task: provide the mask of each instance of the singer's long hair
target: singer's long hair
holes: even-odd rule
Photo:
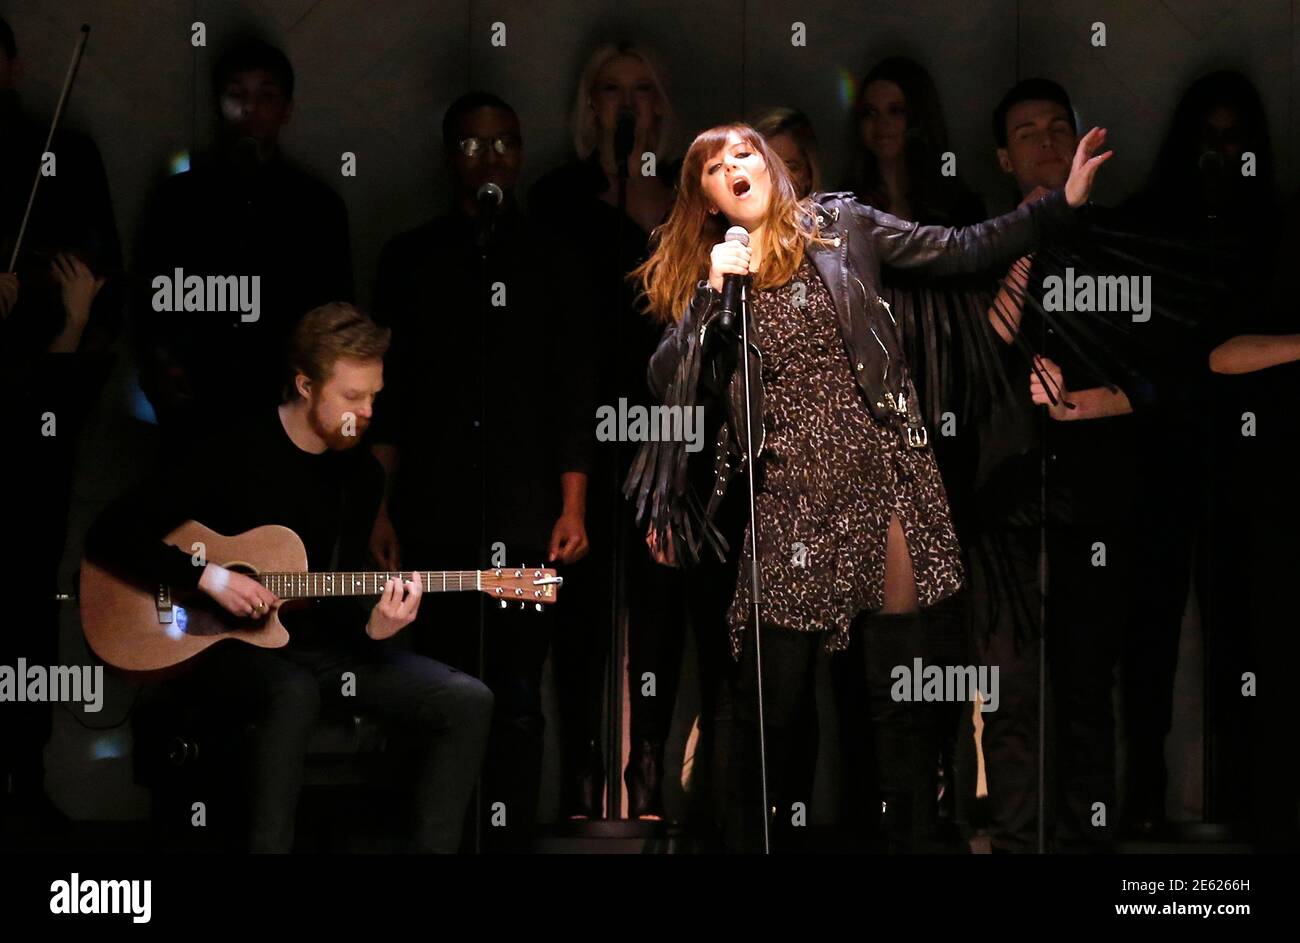
[[[802,261],[806,243],[819,239],[816,214],[811,199],[799,200],[784,162],[775,154],[755,129],[741,122],[713,127],[698,134],[686,153],[679,178],[677,195],[668,219],[653,232],[651,242],[653,249],[651,257],[627,276],[640,286],[646,311],[657,320],[670,323],[683,316],[698,282],[708,276],[711,248],[723,241],[728,224],[722,213],[711,214],[702,185],[703,165],[724,147],[729,134],[734,131],[763,158],[770,181],[770,197],[765,223],[766,241],[761,269],[755,276],[754,287],[761,290],[782,286],[792,279]]]

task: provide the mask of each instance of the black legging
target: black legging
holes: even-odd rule
[[[881,797],[886,804],[885,829],[893,849],[903,851],[923,849],[937,837],[936,760],[950,703],[894,701],[891,694],[895,666],[911,666],[917,657],[927,666],[961,665],[967,661],[967,632],[958,598],[952,598],[918,613],[885,615],[867,614],[859,623],[865,634],[864,665]],[[803,804],[805,823],[811,815],[817,732],[814,683],[817,648],[824,642],[824,635],[765,625],[763,629],[764,702],[769,808],[775,809],[771,830],[773,850],[788,848],[796,837],[796,802]],[[734,662],[726,687],[726,712],[734,722],[727,785],[728,807],[725,835],[728,850],[751,853],[762,850],[761,790],[754,635],[748,631],[739,662]]]
[[[1050,574],[1047,620],[1048,703],[1047,710],[1048,829],[1054,849],[1062,851],[1102,851],[1111,848],[1116,820],[1115,745],[1112,689],[1130,580],[1131,542],[1122,526],[1053,525],[1047,533]],[[1033,526],[986,531],[973,549],[971,580],[977,623],[974,634],[980,661],[1000,668],[999,706],[985,715],[982,741],[989,795],[990,835],[995,852],[1030,852],[1036,848],[1038,827],[1039,689],[1039,529]],[[1106,566],[1093,565],[1094,544],[1106,544]]]

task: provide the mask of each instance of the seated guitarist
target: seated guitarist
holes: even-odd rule
[[[277,604],[277,598],[255,580],[163,543],[161,537],[191,518],[227,536],[271,523],[286,526],[303,538],[310,570],[365,570],[369,534],[382,496],[383,472],[368,450],[355,448],[371,419],[373,401],[383,384],[383,360],[390,333],[350,305],[335,303],[316,308],[304,316],[290,338],[288,382],[283,404],[248,417],[231,416],[229,426],[206,431],[193,453],[178,462],[168,455],[164,473],[107,509],[87,534],[87,558],[147,585],[199,588],[234,616],[254,620]],[[324,600],[281,615],[292,641],[282,649],[264,649],[233,641],[219,642],[194,660],[194,677],[214,704],[254,722],[247,746],[250,851],[290,852],[307,741],[324,699],[350,695],[349,703],[409,729],[418,739],[421,754],[415,786],[414,848],[431,852],[456,852],[460,843],[462,824],[485,751],[493,704],[492,692],[476,679],[433,660],[377,641],[415,620],[422,590],[418,576],[412,581],[391,580],[367,618],[356,597]]]

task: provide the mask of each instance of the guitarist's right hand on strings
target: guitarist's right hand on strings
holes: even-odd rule
[[[213,563],[205,565],[198,586],[232,615],[244,618],[261,618],[270,612],[278,603],[277,597],[255,580],[246,575],[229,570]]]

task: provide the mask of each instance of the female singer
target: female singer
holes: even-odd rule
[[[1106,134],[1095,128],[1081,140],[1066,188],[999,218],[961,229],[915,225],[873,209],[844,192],[798,200],[786,167],[752,127],[733,123],[698,134],[685,156],[672,213],[655,234],[652,257],[634,271],[651,312],[670,325],[647,370],[651,391],[667,405],[692,405],[711,396],[726,398],[727,420],[718,444],[713,504],[744,461],[746,432],[744,394],[735,343],[717,322],[725,276],[751,277],[748,313],[752,432],[755,461],[769,802],[782,826],[810,806],[810,796],[790,794],[790,757],[797,755],[792,735],[812,707],[813,669],[819,640],[828,651],[843,649],[849,626],[861,611],[875,614],[867,639],[870,689],[888,834],[902,845],[911,841],[908,811],[915,779],[934,776],[933,755],[910,748],[920,713],[890,699],[891,667],[952,652],[952,640],[928,640],[921,612],[956,592],[963,580],[958,544],[893,317],[876,293],[881,263],[942,274],[980,271],[1019,257],[1087,200],[1097,169],[1112,153],[1095,154]],[[761,838],[754,633],[751,629],[750,537],[747,529],[728,621],[734,665],[735,728],[725,830],[729,849],[752,849]],[[664,561],[697,555],[708,514],[685,489],[683,445],[661,443],[642,454],[629,483],[651,507],[651,550]],[[733,224],[749,230],[749,246],[722,237]]]

